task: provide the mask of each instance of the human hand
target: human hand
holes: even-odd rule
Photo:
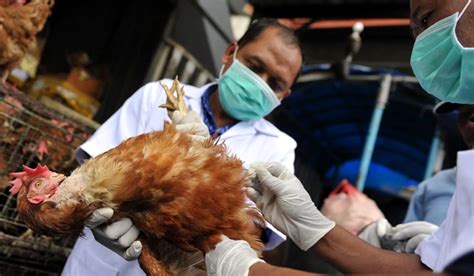
[[[232,240],[225,236],[222,236],[222,240],[217,244],[215,249],[206,253],[205,258],[206,266],[208,275],[218,276],[235,275],[248,275],[250,266],[258,262],[265,262],[258,258],[257,254],[249,245],[246,241],[240,240]]]
[[[376,247],[381,248],[382,248],[381,240],[387,233],[391,228],[392,230],[392,225],[384,218],[382,218],[366,226],[358,235],[359,238]]]
[[[403,224],[400,224],[394,227],[391,226],[386,219],[381,219],[376,222],[366,227],[359,235],[360,238],[371,244],[380,248],[391,250],[403,253],[413,253],[421,241],[439,228],[435,225],[428,222],[420,221],[411,222]]]
[[[193,140],[198,141],[202,141],[207,139],[210,137],[208,128],[197,113],[191,110],[186,113],[176,110],[171,115],[171,121],[176,127],[179,132],[189,134]]]
[[[404,247],[402,247],[402,253],[413,253],[423,239],[435,232],[439,227],[431,223],[424,221],[414,221],[407,223],[398,225],[392,228],[390,232],[391,239],[404,243]]]
[[[257,205],[266,217],[276,228],[290,237],[301,249],[306,251],[335,226],[335,223],[323,216],[315,206],[310,197],[299,180],[282,165],[277,163],[263,164],[265,163],[254,163],[250,167],[254,172],[253,187],[247,188],[247,194]]]
[[[355,235],[356,235],[366,226],[384,217],[383,213],[380,210],[375,202],[364,194],[358,191],[349,194],[341,193],[335,195],[331,195],[323,201],[324,203],[321,209],[321,213]]]
[[[101,208],[94,211],[90,217],[86,220],[85,225],[91,229],[96,240],[103,245],[116,253],[125,259],[130,261],[138,258],[141,253],[142,247],[141,242],[137,240],[140,231],[135,227],[129,218],[124,218],[118,221],[105,225],[105,224],[113,215],[114,211],[110,208]]]

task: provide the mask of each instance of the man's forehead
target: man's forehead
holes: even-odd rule
[[[278,29],[280,28],[270,26],[263,30],[255,40],[254,42],[261,43],[267,43],[277,41],[285,41],[285,35],[282,30]]]
[[[244,46],[244,48],[251,45],[252,48],[257,48],[261,51],[252,53],[255,55],[264,52],[272,54],[273,58],[284,60],[291,64],[298,63],[299,59],[294,57],[299,57],[301,56],[300,52],[301,50],[296,44],[288,43],[284,33],[276,28],[269,27],[265,30],[253,41]]]

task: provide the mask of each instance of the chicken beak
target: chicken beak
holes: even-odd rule
[[[33,204],[37,205],[42,203],[46,198],[46,196],[36,196],[32,198],[28,198],[28,201]]]

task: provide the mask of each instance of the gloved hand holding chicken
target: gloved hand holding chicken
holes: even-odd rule
[[[367,242],[377,247],[403,253],[414,253],[417,247],[421,242],[425,238],[437,231],[438,226],[428,222],[422,221],[416,221],[400,224],[394,227],[385,219],[383,218],[367,226],[358,236]]]
[[[142,267],[148,275],[166,275],[180,272],[196,259],[196,253],[202,259],[202,252],[206,252],[214,248],[224,235],[232,239],[247,241],[253,249],[260,250],[262,245],[256,236],[249,233],[250,223],[246,212],[244,187],[249,181],[249,177],[244,169],[241,161],[235,157],[227,155],[225,145],[216,143],[211,139],[194,139],[191,135],[179,132],[174,125],[166,123],[163,131],[144,134],[128,139],[116,147],[94,158],[88,160],[68,177],[51,171],[45,166],[38,165],[35,169],[25,167],[23,172],[11,173],[16,178],[12,182],[13,186],[10,191],[14,194],[18,193],[17,206],[20,216],[34,231],[53,236],[62,235],[79,234],[94,211],[101,208],[111,208],[113,212],[112,222],[128,217],[141,233],[139,239],[143,246],[139,260]],[[186,113],[183,100],[183,91],[179,88],[179,84],[176,80],[171,89],[164,87],[169,99],[165,107],[171,112],[175,110]]]

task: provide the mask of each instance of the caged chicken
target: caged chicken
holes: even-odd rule
[[[30,160],[33,158],[33,162],[38,161],[47,163],[49,168],[53,170],[57,170],[66,171],[75,165],[75,158],[74,149],[80,146],[81,142],[88,139],[88,133],[75,133],[75,127],[68,122],[55,119],[43,120],[33,120],[32,117],[29,123],[34,125],[42,131],[31,131],[29,125],[23,125],[13,131],[13,133],[26,134],[29,136],[22,139],[23,144],[22,151],[23,158]]]
[[[0,93],[0,148],[2,152],[12,162],[9,162],[10,170],[18,168],[16,164],[44,162],[48,164],[49,168],[55,170],[66,171],[75,166],[75,158],[74,149],[90,136],[88,133],[76,128],[74,124],[63,120],[44,118],[33,113],[28,110],[31,106],[24,107],[21,100],[7,94],[2,96]]]
[[[35,37],[38,32],[42,30],[55,0],[0,0],[0,82],[4,83],[10,70],[14,68],[21,59],[35,43]]]
[[[140,230],[143,249],[139,261],[141,266],[148,275],[164,275],[180,273],[187,270],[196,256],[202,260],[202,252],[212,249],[220,240],[222,234],[234,239],[245,239],[257,251],[263,247],[257,236],[250,233],[251,215],[245,205],[244,185],[248,184],[249,177],[240,160],[233,156],[227,155],[225,145],[217,143],[210,138],[203,141],[194,140],[187,134],[178,132],[173,124],[166,123],[163,131],[144,134],[128,139],[115,148],[87,161],[68,177],[51,171],[45,166],[38,165],[35,169],[25,167],[23,172],[11,173],[16,179],[12,180],[11,193],[17,194],[17,209],[22,219],[35,231],[49,235],[81,234],[85,221],[94,210],[103,207],[110,207],[114,209],[114,220],[128,216]],[[186,112],[183,99],[183,88],[179,89],[179,83],[176,79],[170,90],[163,85],[168,97],[166,107],[170,111],[174,109]]]

